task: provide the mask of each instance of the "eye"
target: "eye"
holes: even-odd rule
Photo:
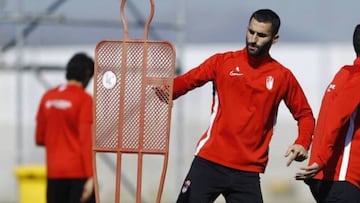
[[[264,33],[258,33],[258,37],[263,38],[267,37],[268,35]]]
[[[255,31],[251,29],[248,29],[249,33],[252,35],[256,34],[255,33]]]

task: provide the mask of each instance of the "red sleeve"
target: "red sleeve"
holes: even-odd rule
[[[284,98],[285,103],[288,107],[294,118],[297,122],[298,128],[298,136],[294,143],[302,145],[305,149],[309,149],[314,131],[315,121],[311,108],[303,91],[300,85],[291,72],[289,78],[288,90],[285,99]]]
[[[80,126],[79,127],[80,133],[79,131],[80,136],[81,150],[83,158],[84,165],[86,172],[87,177],[91,177],[93,175],[92,166],[92,125],[93,121],[92,108],[92,99],[93,98],[89,97],[84,101],[84,104],[81,109],[80,111],[79,122]]]
[[[359,93],[360,85],[360,80],[349,82],[339,91],[337,91],[336,96],[332,102],[328,102],[326,106],[322,106],[321,108],[327,108],[326,115],[324,117],[325,121],[320,121],[327,125],[323,126],[322,134],[318,134],[315,136],[321,136],[322,140],[321,144],[317,148],[317,156],[314,157],[313,161],[319,164],[320,167],[322,167],[328,163],[333,153],[335,146],[336,142],[342,134],[343,126],[345,126],[354,114],[360,112],[356,112],[358,106],[360,102],[360,91]]]
[[[220,58],[220,54],[216,54],[211,57],[198,66],[184,74],[175,78],[174,80],[173,91],[173,98],[174,100],[179,97],[185,94],[189,91],[195,88],[199,87],[212,80],[215,78],[215,68],[217,67],[218,61]]]
[[[35,137],[35,141],[36,145],[43,146],[44,146],[45,142],[45,131],[46,121],[44,113],[45,104],[45,100],[44,97],[43,97],[40,102],[38,109],[38,111],[36,117],[36,122]]]

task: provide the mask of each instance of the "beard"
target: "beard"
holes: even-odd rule
[[[268,55],[270,49],[272,45],[272,41],[271,40],[268,42],[260,46],[255,43],[249,43],[247,39],[246,41],[246,45],[247,51],[250,56],[257,57],[261,57],[267,55]]]

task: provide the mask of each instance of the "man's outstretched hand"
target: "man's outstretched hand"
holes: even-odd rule
[[[163,102],[167,104],[169,103],[169,97],[170,95],[169,90],[169,86],[163,86],[161,87],[152,87],[152,88],[155,92],[155,93],[159,99]]]

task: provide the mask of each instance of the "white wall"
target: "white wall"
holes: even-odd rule
[[[20,76],[14,71],[3,70],[0,74],[0,95],[1,101],[0,112],[0,202],[18,202],[18,184],[13,172],[15,167],[24,164],[44,163],[44,150],[34,145],[34,119],[40,97],[46,89],[37,79],[34,72],[26,71]],[[198,138],[207,127],[209,117],[211,101],[211,85],[207,85],[191,92],[175,101],[173,109],[170,148],[170,156],[165,186],[163,196],[163,202],[174,202],[181,185],[182,180],[188,169],[193,156],[194,148]],[[280,43],[274,45],[272,49],[272,56],[283,64],[291,69],[302,85],[316,116],[317,114],[323,91],[335,72],[344,64],[352,64],[355,56],[351,45],[333,44],[284,44]],[[297,169],[306,163],[296,163],[288,168],[285,166],[286,160],[282,155],[295,138],[296,134],[296,125],[283,103],[279,111],[279,117],[270,151],[270,160],[266,173],[262,175],[262,185],[265,202],[276,202],[287,201],[308,203],[313,201],[309,192],[303,183],[294,181],[293,177]],[[24,50],[23,62],[27,64],[39,64],[64,66],[73,53],[80,51],[84,51],[94,56],[94,46],[85,47],[41,47]],[[206,45],[193,45],[185,46],[183,53],[184,66],[186,70],[199,64],[205,59],[216,52],[239,49],[243,44],[208,44]],[[99,165],[102,202],[113,202],[114,178],[115,173],[113,169],[100,160]],[[50,84],[54,85],[65,81],[63,72],[43,72],[42,77]],[[10,52],[0,56],[0,61],[8,65],[15,64],[18,59],[16,53]],[[153,180],[143,188],[144,194],[154,194]],[[157,164],[149,164],[145,170],[147,175],[153,175],[151,171],[156,171]],[[133,178],[131,174],[134,170],[134,166],[129,163],[130,167],[126,178]],[[126,197],[131,196],[131,188],[125,188]],[[87,90],[92,93],[92,86]],[[20,136],[18,129],[22,129]],[[217,202],[222,202],[220,198]]]

